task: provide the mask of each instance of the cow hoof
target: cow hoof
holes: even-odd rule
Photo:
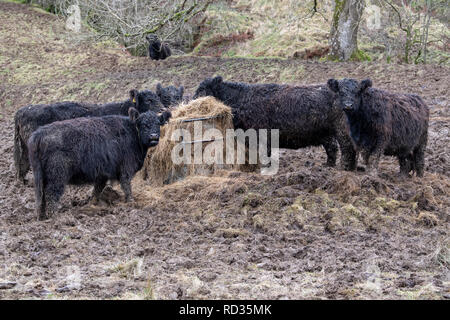
[[[401,172],[397,175],[401,178],[404,179],[411,178],[411,175],[409,173]]]
[[[48,215],[44,214],[40,214],[38,217],[39,222],[40,221],[44,221],[49,219]]]
[[[356,167],[351,165],[345,164],[340,164],[340,170],[347,171],[355,171],[356,169]]]
[[[89,202],[93,205],[98,205],[99,203],[99,198],[95,196],[94,196],[90,199],[88,199],[88,204]]]

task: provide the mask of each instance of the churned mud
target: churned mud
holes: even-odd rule
[[[10,298],[177,299],[232,298],[263,299],[393,299],[450,299],[450,240],[449,236],[450,180],[450,151],[449,68],[442,66],[302,62],[298,60],[256,60],[195,57],[172,57],[160,63],[130,56],[109,44],[82,42],[64,30],[64,23],[55,17],[22,5],[0,2],[0,145],[0,299]],[[211,177],[191,176],[182,181],[161,187],[153,187],[138,174],[133,182],[134,202],[126,205],[119,187],[114,185],[104,192],[104,201],[95,206],[88,202],[92,187],[67,187],[59,212],[48,221],[39,222],[34,212],[34,193],[30,174],[30,185],[24,186],[14,180],[13,149],[13,118],[15,110],[26,104],[66,100],[81,100],[99,102],[124,99],[131,88],[154,88],[156,83],[184,85],[189,95],[203,78],[216,74],[234,81],[273,82],[299,84],[324,82],[331,77],[371,78],[375,86],[399,92],[412,92],[423,96],[431,111],[425,178],[400,178],[396,159],[383,157],[378,176],[370,176],[362,172],[346,172],[324,166],[326,153],[320,148],[281,151],[279,174],[271,176],[235,171],[221,171]]]

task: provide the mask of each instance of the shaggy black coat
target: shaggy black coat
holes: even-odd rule
[[[427,145],[429,114],[429,108],[419,96],[411,94],[401,94],[393,93],[374,88],[370,79],[359,82],[353,79],[345,79],[338,81],[331,78],[328,82],[330,89],[336,92],[336,105],[344,110],[349,124],[352,139],[358,152],[361,151],[369,171],[373,172],[377,169],[381,154],[398,157],[401,175],[408,175],[410,171],[415,171],[418,177],[424,176],[424,153]]]
[[[162,43],[156,36],[152,35],[148,35],[146,38],[149,43],[149,45],[148,50],[150,59],[155,60],[163,60],[170,56],[171,56],[171,50],[169,46],[165,43]]]
[[[112,115],[128,115],[128,111],[130,107],[134,107],[141,113],[151,110],[158,113],[163,107],[158,97],[154,92],[147,90],[143,91],[131,90],[129,99],[121,102],[114,102],[101,105],[90,104],[74,102],[62,102],[46,105],[30,105],[20,108],[15,115],[14,159],[16,171],[16,178],[25,183],[25,177],[29,169],[29,164],[27,146],[27,142],[32,133],[39,127],[53,122],[81,117]]]
[[[139,115],[136,109],[130,108],[129,117],[119,116],[111,116],[82,118],[60,121],[41,127],[34,132],[28,142],[29,156],[35,180],[36,210],[40,219],[47,218],[47,207],[50,214],[54,211],[59,200],[62,195],[67,184],[94,184],[94,196],[97,201],[108,180],[116,180],[120,182],[126,201],[131,201],[131,179],[142,167],[148,148],[158,144],[161,126],[170,118],[170,113],[166,112],[159,116],[151,111]]]
[[[280,148],[296,149],[311,146],[323,145],[327,154],[327,165],[335,166],[338,147],[337,140],[341,148],[342,157],[341,162],[345,169],[352,170],[356,168],[356,155],[349,135],[343,112],[337,108],[333,107],[333,100],[334,94],[325,85],[303,86],[295,86],[272,84],[248,84],[222,81],[222,77],[218,77],[205,79],[197,89],[193,99],[203,96],[213,96],[232,108],[234,127],[246,130],[251,128],[256,129],[279,129]]]
[[[170,86],[164,88],[159,82],[156,87],[156,93],[164,106],[164,107],[168,108],[173,106],[177,106],[178,104],[182,102],[183,98],[184,91],[184,87],[180,85],[179,89],[174,86],[170,85]]]

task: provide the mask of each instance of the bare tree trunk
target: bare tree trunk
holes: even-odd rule
[[[427,62],[427,48],[429,32],[429,28],[431,20],[431,8],[432,2],[431,0],[427,0],[426,3],[426,12],[424,17],[423,34],[421,42],[422,40],[422,45],[423,63],[426,64]]]
[[[331,50],[330,54],[332,58],[346,61],[352,58],[358,59],[358,53],[357,38],[359,23],[365,7],[365,0],[334,0],[335,3],[334,12],[331,29]]]

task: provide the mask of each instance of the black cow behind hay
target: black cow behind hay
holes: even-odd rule
[[[273,84],[252,84],[223,81],[222,77],[218,76],[214,78],[207,78],[197,88],[194,99],[204,96],[212,96],[231,107],[233,115],[233,124],[236,129],[279,129],[279,148],[296,149],[311,146],[323,146],[327,155],[327,165],[335,167],[338,148],[338,142],[341,150],[341,165],[348,170],[354,170],[356,166],[356,154],[349,134],[344,112],[333,105],[334,93],[325,85],[296,86]]]
[[[160,99],[162,104],[164,105],[164,107],[168,108],[176,106],[183,101],[184,87],[182,86],[178,87],[178,88],[172,85],[165,87],[162,86],[159,82],[156,87],[156,93]]]

